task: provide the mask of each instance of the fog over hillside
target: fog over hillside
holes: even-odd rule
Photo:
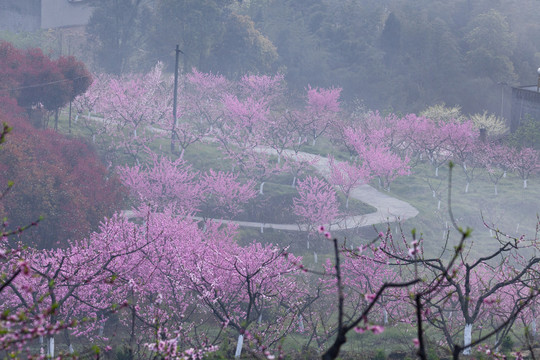
[[[0,358],[206,359],[532,359],[540,357],[537,320],[540,297],[539,215],[540,209],[540,0],[0,0]]]

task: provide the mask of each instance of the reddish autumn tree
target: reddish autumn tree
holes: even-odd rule
[[[6,141],[0,154],[0,182],[5,183],[12,180],[14,184],[12,189],[5,197],[0,205],[0,217],[7,216],[10,224],[23,224],[31,222],[41,215],[45,216],[45,220],[40,226],[25,234],[25,239],[32,238],[29,242],[40,247],[49,247],[53,245],[62,244],[69,238],[76,239],[81,238],[94,229],[105,216],[109,216],[122,205],[123,193],[120,183],[113,177],[108,178],[107,170],[99,161],[94,151],[85,144],[78,140],[69,139],[52,131],[35,129],[22,119],[8,118],[0,112],[0,119],[6,121],[13,129],[11,136]]]
[[[58,116],[58,110],[72,100],[78,95],[84,93],[91,83],[91,76],[84,64],[73,57],[62,57],[54,61],[44,54],[41,49],[35,48],[24,50],[18,49],[9,43],[1,42],[0,47],[0,96],[9,96],[15,98],[20,106],[26,108],[29,115],[34,107],[43,106],[46,110],[55,111],[55,128],[57,128]]]

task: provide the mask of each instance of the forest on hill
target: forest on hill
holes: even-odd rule
[[[477,113],[485,110],[500,115],[508,106],[501,107],[501,100],[512,85],[535,83],[540,59],[539,26],[535,15],[540,13],[540,2],[533,0],[446,0],[442,1],[366,0],[315,0],[304,2],[289,0],[247,0],[177,1],[163,0],[152,2],[126,0],[113,3],[105,1],[99,2],[87,29],[96,67],[109,73],[146,72],[158,61],[163,61],[172,72],[174,63],[174,44],[179,44],[182,50],[181,67],[187,73],[194,67],[205,72],[219,73],[233,79],[247,73],[269,74],[278,71],[284,73],[289,88],[301,91],[309,85],[325,87],[334,86],[343,88],[343,96],[350,104],[359,103],[370,109],[387,109],[402,112],[417,112],[432,104],[460,105],[465,113]]]

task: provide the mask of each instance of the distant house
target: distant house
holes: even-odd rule
[[[540,122],[540,93],[536,84],[532,86],[528,86],[512,87],[511,111],[510,124],[510,131],[514,132],[522,123],[532,119]]]
[[[21,31],[30,32],[42,29],[51,29],[71,27],[77,27],[86,25],[92,13],[92,0],[0,0],[0,30],[5,30],[15,32]]]

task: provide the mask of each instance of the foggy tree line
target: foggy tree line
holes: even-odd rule
[[[145,72],[160,59],[172,70],[176,42],[183,49],[182,68],[187,73],[194,67],[205,72],[212,71],[231,77],[240,76],[247,72],[260,73],[283,72],[291,89],[301,90],[307,86],[341,86],[346,100],[361,99],[371,109],[392,109],[404,112],[418,111],[433,103],[459,104],[467,114],[486,110],[499,114],[501,107],[501,91],[508,91],[507,85],[535,83],[535,70],[540,62],[538,44],[534,41],[539,31],[534,15],[540,10],[540,4],[532,0],[473,1],[469,0],[449,1],[353,1],[319,0],[302,3],[290,0],[258,0],[166,1],[119,0],[99,2],[87,30],[92,41],[96,64],[106,71],[118,74],[124,72]]]

